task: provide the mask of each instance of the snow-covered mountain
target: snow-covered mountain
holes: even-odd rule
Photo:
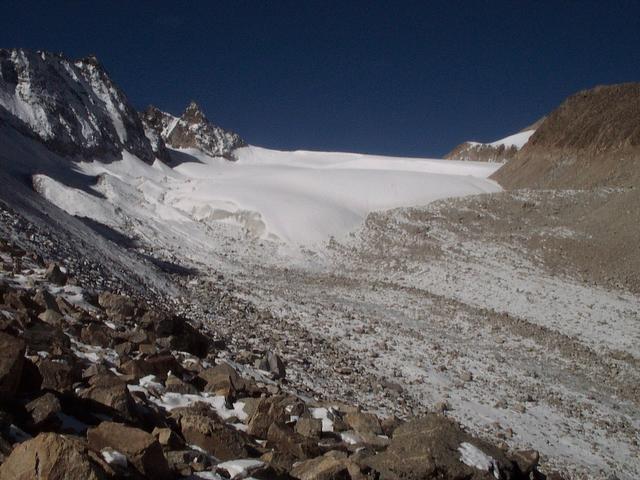
[[[4,131],[4,173],[30,179],[35,192],[73,216],[89,219],[131,237],[146,237],[175,249],[184,246],[186,238],[197,239],[193,252],[201,252],[212,234],[203,231],[202,224],[219,229],[223,223],[253,237],[267,238],[294,245],[318,243],[345,234],[357,227],[371,211],[428,203],[439,198],[497,191],[497,184],[486,179],[497,167],[479,164],[326,152],[281,152],[247,145],[240,137],[211,123],[197,104],[192,101],[179,118],[152,106],[139,115],[93,56],[73,63],[60,55],[20,50],[3,50],[0,96],[6,123],[31,139]],[[50,155],[34,145],[35,140],[45,143]],[[61,162],[61,156],[72,155],[75,163]]]
[[[19,49],[0,49],[0,119],[45,143],[52,151],[78,159],[98,159],[105,161],[121,158],[124,149],[149,164],[157,158],[169,162],[170,158],[164,142],[174,148],[196,148],[212,156],[222,156],[231,160],[233,150],[246,144],[239,136],[212,124],[195,102],[191,102],[181,117],[176,117],[152,107],[140,115],[94,56],[72,61],[59,54]]]
[[[42,141],[52,150],[61,154],[85,159],[96,158],[107,160],[118,158],[125,149],[147,163],[152,163],[155,157],[136,111],[131,105],[124,94],[115,84],[94,56],[72,62],[62,55],[18,49],[11,50],[1,49],[0,54],[0,118]]]
[[[228,159],[233,159],[232,151],[247,144],[237,135],[211,123],[196,102],[192,101],[180,117],[175,117],[170,114],[163,112],[154,106],[149,106],[142,116],[146,132],[151,131],[166,144],[175,149],[186,148],[195,148],[211,156],[221,156]],[[162,152],[157,139],[149,135],[155,151]]]

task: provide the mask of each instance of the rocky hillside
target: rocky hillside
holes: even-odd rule
[[[470,435],[444,415],[434,413],[415,419],[379,418],[354,406],[317,402],[297,396],[286,384],[286,366],[275,352],[254,350],[235,363],[224,340],[208,327],[129,296],[84,290],[70,271],[0,239],[0,476],[2,480],[28,480],[39,478],[51,480],[162,479],[299,479],[303,480],[387,478],[426,479],[559,479],[555,474],[546,476],[537,471],[538,455],[534,451],[508,452]]]
[[[141,116],[146,130],[154,132],[157,137],[173,148],[192,148],[200,150],[211,156],[221,156],[232,160],[232,150],[246,145],[239,135],[225,130],[211,123],[197,104],[192,101],[179,118],[164,112],[153,106],[149,106]]]
[[[599,186],[632,187],[640,184],[640,82],[607,86],[602,86],[580,92],[570,97],[548,116],[524,147],[514,156],[513,160],[496,172],[492,177],[507,188],[588,188]]]
[[[64,155],[86,159],[99,158],[106,160],[119,158],[124,148],[144,161],[152,163],[154,155],[136,111],[130,104],[125,95],[114,83],[94,56],[72,62],[61,55],[19,49],[11,50],[1,49],[0,54],[0,120],[15,126],[45,143],[51,150]]]

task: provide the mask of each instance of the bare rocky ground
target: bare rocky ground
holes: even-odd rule
[[[406,417],[430,410],[442,411],[483,437],[512,448],[536,448],[547,464],[568,472],[572,479],[632,479],[640,476],[640,349],[640,306],[634,244],[624,243],[637,235],[638,223],[624,222],[638,213],[630,209],[600,223],[591,220],[591,211],[612,208],[633,191],[606,189],[595,191],[524,191],[438,202],[423,208],[400,209],[371,215],[362,229],[347,239],[287,264],[273,260],[275,251],[261,259],[254,253],[219,266],[232,274],[234,287],[225,287],[228,297],[246,299],[246,311],[219,324],[243,356],[269,345],[287,361],[289,382],[318,398],[357,403],[378,412]],[[185,283],[202,302],[212,322],[220,322],[220,304],[207,304],[206,297],[220,298],[220,287],[204,278]],[[623,226],[614,236],[605,226],[613,222]],[[235,254],[247,253],[234,244]]]

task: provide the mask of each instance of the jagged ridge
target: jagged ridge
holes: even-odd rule
[[[11,50],[1,49],[0,54],[0,118],[42,141],[52,150],[67,156],[104,159],[120,157],[122,150],[126,149],[146,162],[151,163],[155,157],[137,114],[122,91],[115,84],[94,56],[73,62],[61,55],[20,49]]]
[[[239,135],[225,130],[211,123],[196,102],[192,101],[179,118],[160,110],[154,106],[149,106],[141,116],[146,129],[153,132],[168,145],[174,148],[196,148],[212,156],[220,156],[233,160],[232,150],[246,145]]]

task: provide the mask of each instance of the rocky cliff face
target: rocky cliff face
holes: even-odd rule
[[[570,97],[548,116],[528,142],[509,163],[496,172],[493,178],[506,188],[588,188],[600,186],[632,187],[640,184],[640,82],[607,86],[602,86],[580,92]]]
[[[141,115],[146,128],[153,131],[168,145],[174,148],[193,148],[198,149],[211,156],[221,156],[232,160],[232,150],[246,145],[239,135],[225,130],[211,123],[200,108],[195,102],[191,102],[185,110],[181,117],[175,117],[156,108],[152,105]]]
[[[55,152],[73,157],[111,159],[120,157],[123,148],[147,162],[152,162],[155,156],[137,113],[124,94],[114,83],[94,56],[73,62],[59,54],[18,49],[1,49],[0,54],[0,119],[39,139]]]
[[[494,145],[475,142],[464,142],[456,147],[444,157],[445,159],[465,161],[479,161],[495,163],[505,162],[513,158],[518,151],[517,147],[504,145],[492,146]]]

